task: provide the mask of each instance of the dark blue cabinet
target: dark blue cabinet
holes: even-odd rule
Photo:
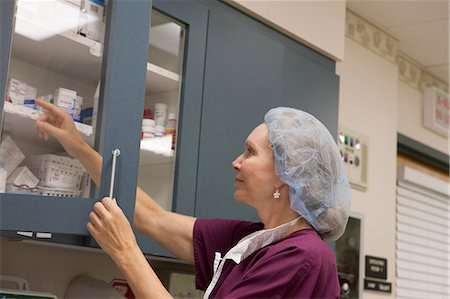
[[[233,201],[235,172],[230,163],[243,151],[245,139],[257,125],[261,124],[265,113],[272,107],[283,106],[298,108],[311,113],[320,119],[332,133],[337,133],[338,101],[338,78],[334,72],[334,62],[245,15],[221,3],[210,3],[206,62],[198,168],[197,195],[194,214],[198,217],[219,217],[258,220],[254,210]]]
[[[197,217],[213,217],[258,220],[255,210],[233,201],[235,171],[230,164],[243,150],[245,139],[255,127],[264,121],[263,116],[271,107],[290,106],[310,112],[321,120],[334,135],[337,131],[338,105],[338,79],[333,61],[287,37],[220,1],[187,0],[183,1],[161,0],[136,1],[109,1],[108,20],[100,97],[103,101],[100,111],[100,132],[96,145],[104,158],[101,186],[95,198],[79,199],[27,196],[12,194],[0,194],[1,230],[21,230],[60,233],[72,235],[87,236],[86,224],[93,204],[108,194],[112,152],[116,148],[121,149],[114,192],[129,219],[132,223],[139,158],[139,133],[141,124],[145,83],[150,18],[152,9],[177,21],[186,28],[182,73],[172,211]],[[6,26],[12,22],[11,9],[5,13],[12,1],[1,1],[0,12],[2,25],[0,49],[0,107],[2,107],[7,70],[4,62],[8,61],[10,38]],[[145,236],[137,233],[138,244],[145,253],[168,256],[167,252]],[[96,246],[88,238],[85,245]],[[73,244],[81,243],[78,236]]]

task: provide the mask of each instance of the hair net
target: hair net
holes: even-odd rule
[[[336,240],[343,234],[347,223],[351,200],[351,190],[344,169],[342,159],[335,141],[325,126],[313,116],[305,112],[293,108],[280,107],[269,110],[265,116],[265,122],[268,126],[269,136],[269,141],[273,148],[276,175],[282,181],[289,186],[290,207],[304,218],[325,238],[331,240]]]

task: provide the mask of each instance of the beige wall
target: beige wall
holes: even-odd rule
[[[231,5],[232,5],[289,36],[309,46],[327,56],[337,61],[343,60],[344,56],[345,24],[346,8],[346,0],[340,0],[317,1],[305,0],[287,1],[281,0],[224,0]]]
[[[398,120],[398,132],[424,144],[425,144],[447,155],[449,154],[450,148],[448,139],[428,129],[423,126],[423,107],[424,97],[423,92],[399,81],[398,88],[398,103],[399,107]]]
[[[365,135],[369,139],[368,160],[368,187],[366,192],[352,190],[352,210],[364,215],[364,226],[363,255],[370,255],[388,258],[388,274],[387,281],[392,283],[394,288],[395,272],[395,211],[397,128],[397,87],[398,67],[349,39],[345,40],[345,60],[337,64],[337,73],[340,77],[340,90],[339,125]],[[365,291],[362,298],[393,298],[395,290],[390,294],[375,293]]]

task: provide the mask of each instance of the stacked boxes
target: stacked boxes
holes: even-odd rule
[[[54,95],[39,96],[38,99],[54,104],[64,111],[71,115],[75,121],[80,121],[81,108],[83,103],[83,98],[77,95],[76,91],[65,88],[58,88],[54,91]],[[37,89],[25,83],[13,78],[12,77],[9,81],[7,93],[7,101],[17,105],[25,106],[34,109],[41,110],[40,107],[36,107],[35,102],[37,95]]]
[[[76,91],[64,88],[59,88],[55,90],[53,99],[54,101],[53,103],[61,109],[71,115],[73,119],[79,121],[80,119],[81,107],[83,102],[83,98],[77,95]]]

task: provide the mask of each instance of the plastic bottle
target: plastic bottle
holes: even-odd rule
[[[169,113],[168,115],[168,119],[167,124],[165,130],[165,134],[167,135],[171,135],[172,137],[172,149],[175,149],[175,145],[176,131],[177,121],[175,113]]]
[[[158,125],[165,126],[167,117],[167,105],[163,103],[157,103],[155,104],[155,108],[154,115],[155,125]]]
[[[155,136],[162,137],[164,134],[167,116],[167,105],[163,103],[156,103],[155,106],[154,116],[155,124]]]
[[[141,139],[153,138],[155,135],[155,121],[152,119],[150,119],[144,118],[142,122],[142,130]]]

